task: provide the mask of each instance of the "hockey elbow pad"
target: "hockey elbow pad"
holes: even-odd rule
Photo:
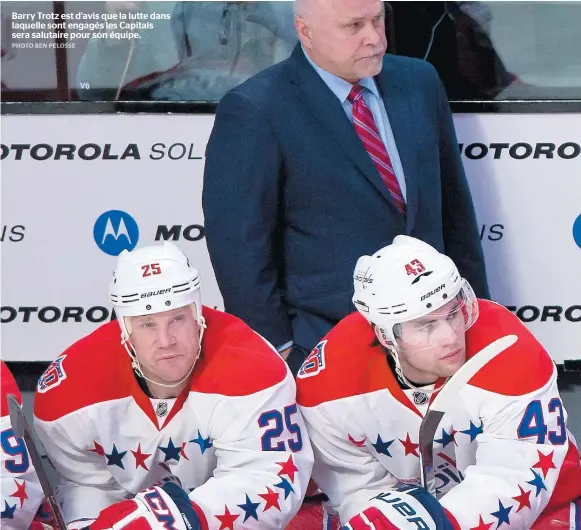
[[[437,500],[423,488],[411,486],[402,486],[395,490],[382,493],[370,499],[368,508],[351,518],[342,530],[454,530],[455,527],[449,519],[445,510]]]

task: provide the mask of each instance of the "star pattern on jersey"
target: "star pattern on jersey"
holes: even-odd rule
[[[214,515],[220,521],[221,525],[219,530],[233,530],[233,526],[236,519],[241,516],[238,514],[232,514],[229,510],[225,504],[225,513],[222,515]]]
[[[478,526],[468,529],[471,530],[489,530],[491,526],[493,526],[494,523],[484,523],[482,516],[480,515],[479,519],[479,523]]]
[[[252,502],[248,494],[246,494],[246,500],[245,504],[241,504],[237,505],[245,512],[244,521],[245,522],[251,517],[258,521],[257,509],[260,505],[260,502]]]
[[[0,519],[13,519],[14,517],[14,513],[16,509],[17,505],[15,504],[12,506],[8,505],[8,503],[5,499],[5,509],[1,512],[0,513]]]
[[[136,451],[131,450],[131,452],[135,458],[135,468],[141,467],[149,471],[149,469],[146,464],[145,462],[147,458],[148,458],[153,455],[152,454],[144,453],[141,451],[140,442]]]
[[[516,512],[517,513],[524,508],[531,508],[530,501],[530,496],[531,492],[530,490],[526,491],[519,485],[520,494],[511,498],[520,504]]]
[[[123,459],[128,451],[119,452],[114,443],[113,448],[110,454],[105,453],[104,455],[107,459],[107,465],[110,466],[115,465],[123,469],[124,469]]]
[[[266,511],[272,507],[277,508],[280,512],[279,499],[279,494],[267,487],[267,493],[263,494],[258,494],[258,496],[262,498],[266,501],[266,504],[262,511]]]
[[[469,429],[465,430],[459,431],[460,432],[469,436],[470,436],[470,442],[474,441],[478,435],[483,433],[483,423],[481,419],[481,423],[479,427],[477,427],[471,420]]]
[[[210,439],[210,437],[204,438],[202,436],[200,430],[198,430],[198,437],[191,440],[189,441],[198,445],[202,454],[208,449],[212,447],[213,447],[213,445]]]
[[[419,457],[418,451],[419,445],[419,443],[413,443],[411,440],[410,435],[408,432],[405,441],[401,439],[399,439],[400,443],[402,444],[404,448],[405,454],[404,456],[411,454],[417,457]]]
[[[509,514],[513,507],[512,505],[505,507],[499,499],[499,510],[491,513],[492,516],[497,518],[498,522],[496,528],[498,529],[501,525],[505,523],[510,526]]]
[[[281,478],[281,482],[277,484],[274,485],[274,487],[280,488],[284,490],[285,494],[284,499],[286,500],[290,494],[291,492],[295,494],[294,490],[288,480],[284,478]]]
[[[174,460],[178,463],[180,459],[180,455],[181,445],[175,446],[172,439],[170,436],[167,447],[162,446],[158,446],[159,450],[163,452],[165,456],[164,458],[164,462],[168,462],[170,460]]]
[[[294,480],[295,472],[298,472],[298,468],[294,465],[292,454],[286,462],[276,462],[276,464],[281,466],[281,470],[278,472],[278,476],[287,475],[292,483]]]
[[[389,448],[395,440],[395,439],[388,441],[384,442],[379,434],[378,434],[376,443],[372,444],[377,453],[383,454],[389,457],[393,456],[389,453]]]
[[[180,452],[180,456],[187,460],[189,460],[189,458],[186,454],[185,449],[186,447],[188,442],[183,442],[181,446]]]
[[[9,496],[11,497],[18,498],[20,502],[20,507],[21,509],[23,505],[25,500],[28,499],[28,495],[26,493],[26,481],[22,479],[22,483],[19,484],[19,483],[15,478],[14,481],[16,485],[16,491]]]
[[[103,448],[100,444],[95,441],[93,441],[94,445],[94,447],[95,448],[86,450],[89,452],[93,452],[101,456],[105,456],[105,453]]]
[[[441,444],[442,444],[443,448],[445,448],[448,444],[453,443],[457,445],[455,438],[457,431],[456,431],[452,429],[450,433],[447,433],[445,429],[443,427],[442,429],[442,437],[439,439],[434,439],[434,442]]]
[[[533,480],[529,481],[526,482],[536,488],[535,497],[539,497],[538,496],[543,489],[545,490],[547,489],[545,485],[541,476],[532,469],[531,468],[531,472],[532,472],[534,476]]]
[[[546,478],[547,474],[550,469],[557,469],[553,461],[553,457],[554,451],[551,451],[548,455],[543,454],[539,449],[537,451],[539,458],[538,462],[531,467],[533,468],[540,469],[543,474],[543,478]]]

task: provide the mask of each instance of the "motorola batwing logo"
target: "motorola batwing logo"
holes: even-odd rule
[[[574,222],[573,227],[573,237],[577,245],[581,248],[581,215],[579,215]]]
[[[116,210],[112,210],[102,213],[95,223],[93,233],[96,244],[103,252],[113,256],[118,256],[122,251],[126,249],[130,251],[134,249],[138,242],[139,236],[139,229],[137,224],[133,217],[124,211]]]

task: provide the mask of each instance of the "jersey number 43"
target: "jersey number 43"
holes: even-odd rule
[[[565,424],[564,412],[561,400],[555,396],[548,404],[548,414],[552,415],[556,413],[556,430],[549,430],[544,414],[542,403],[538,400],[531,401],[524,412],[522,419],[517,429],[517,434],[520,439],[533,437],[537,437],[536,444],[544,444],[546,439],[553,445],[561,445],[565,443],[567,436]],[[552,424],[553,418],[549,418]]]

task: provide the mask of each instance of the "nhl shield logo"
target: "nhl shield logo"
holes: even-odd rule
[[[162,417],[166,415],[168,410],[168,406],[166,401],[160,401],[157,405],[156,410],[156,414],[158,417]]]
[[[412,394],[414,402],[416,405],[423,405],[427,403],[428,401],[428,397],[426,393],[421,391],[416,391],[412,393]]]

